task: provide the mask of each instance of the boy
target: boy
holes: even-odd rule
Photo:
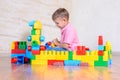
[[[75,47],[79,45],[79,42],[76,30],[74,28],[69,22],[69,15],[68,11],[64,8],[60,8],[58,9],[53,13],[52,18],[52,19],[55,23],[57,27],[61,29],[61,38],[60,42],[57,38],[53,40],[53,43],[58,47],[53,48],[53,50],[74,50],[77,48]]]

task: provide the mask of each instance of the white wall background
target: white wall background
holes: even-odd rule
[[[10,56],[11,44],[12,41],[17,41],[26,40],[27,42],[27,36],[30,35],[31,28],[28,26],[28,22],[32,20],[36,20],[37,19],[41,21],[43,25],[43,28],[42,33],[45,37],[47,42],[55,38],[60,36],[59,31],[60,30],[56,27],[51,18],[52,15],[55,10],[61,7],[65,7],[67,9],[71,12],[71,0],[0,0],[0,56]]]
[[[120,0],[75,0],[71,3],[73,4],[72,11],[73,9],[72,14],[73,12],[72,18],[72,22],[77,29],[78,31],[80,42],[81,45],[85,45],[91,48],[92,49],[97,49],[97,36],[99,35],[103,35],[104,41],[105,42],[107,40],[111,41],[113,47],[113,51],[116,52],[120,51],[120,34],[119,36],[120,32]]]
[[[119,51],[120,53],[120,35],[119,37],[120,31],[120,0],[0,0],[0,56],[10,56],[10,52],[11,42],[16,40],[18,41],[23,40],[27,40],[27,36],[30,35],[31,28],[28,26],[28,22],[35,19],[39,19],[43,24],[43,28],[42,33],[46,38],[46,41],[49,41],[56,37],[58,37],[60,36],[59,29],[55,27],[55,26],[51,18],[52,13],[58,8],[60,7],[64,7],[69,10],[71,17],[70,21],[71,21],[76,28],[77,29],[81,45],[85,45],[91,48],[92,49],[96,49],[97,47],[97,36],[101,34],[102,35],[104,36],[104,43],[106,40],[110,40],[113,46],[113,51]]]

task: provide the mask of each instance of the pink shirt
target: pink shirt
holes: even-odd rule
[[[75,47],[79,45],[79,41],[76,30],[75,29],[69,22],[61,31],[61,40],[60,41],[61,43],[65,43],[69,44],[68,50],[75,50],[77,48]]]

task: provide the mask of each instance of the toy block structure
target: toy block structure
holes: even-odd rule
[[[44,66],[51,65],[71,66],[102,66],[106,67],[112,64],[112,47],[110,41],[107,41],[105,45],[103,43],[103,37],[102,35],[98,36],[98,49],[96,50],[91,50],[85,46],[84,45],[80,46],[76,46],[77,48],[77,49],[73,51],[68,51],[66,50],[62,51],[58,51],[52,50],[50,49],[56,47],[56,45],[49,41],[44,44],[42,43],[45,41],[45,37],[41,35],[42,29],[42,25],[40,21],[38,20],[34,20],[30,22],[29,21],[29,26],[32,28],[31,33],[31,35],[27,37],[28,42],[29,42],[32,44],[28,46],[26,41],[16,41],[12,42],[11,49],[11,63],[18,64],[25,64],[25,63],[33,65],[40,65]]]

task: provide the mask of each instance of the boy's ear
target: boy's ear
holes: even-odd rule
[[[67,21],[67,19],[65,18],[62,19],[65,21]]]

